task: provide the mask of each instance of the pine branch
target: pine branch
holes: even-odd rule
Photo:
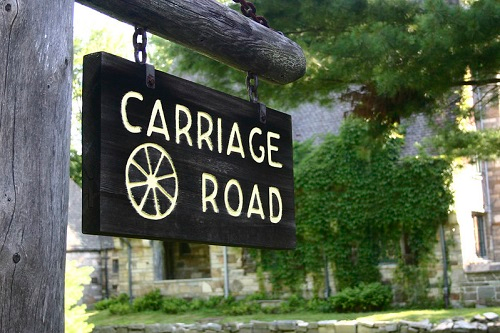
[[[466,80],[457,82],[453,85],[461,85],[459,86],[468,85],[473,85],[478,86],[490,84],[500,83],[500,78],[488,78],[490,79],[476,80]]]

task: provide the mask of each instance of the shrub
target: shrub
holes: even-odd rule
[[[306,302],[303,297],[299,296],[294,294],[295,295],[291,295],[284,303],[288,305],[290,308],[295,309],[300,309],[304,307]]]
[[[114,315],[124,315],[133,312],[133,309],[131,305],[127,302],[128,303],[115,303],[110,305],[109,308],[110,313]]]
[[[305,310],[312,311],[328,312],[329,311],[325,311],[325,307],[329,306],[328,305],[328,301],[324,299],[321,299],[317,297],[316,297],[306,301],[305,306]]]
[[[155,289],[141,297],[136,298],[133,303],[133,307],[135,311],[157,311],[162,309],[163,300],[163,296],[161,294],[159,289]]]
[[[118,304],[125,304],[129,303],[129,297],[127,294],[123,293],[118,296],[114,296],[108,299],[104,299],[98,302],[96,302],[94,306],[95,310],[104,310],[109,309],[111,305]]]
[[[187,312],[190,309],[189,302],[181,298],[168,297],[164,297],[161,306],[161,310],[166,313],[171,314],[175,314]]]
[[[195,311],[198,310],[205,308],[209,308],[206,306],[206,302],[204,299],[196,298],[197,299],[192,299],[189,303],[189,310]]]
[[[378,311],[386,309],[390,304],[392,300],[392,292],[390,288],[379,283],[372,283],[370,284],[360,284],[359,286],[352,288],[346,288],[332,297],[328,299],[323,309],[324,312],[357,312]]]
[[[254,293],[245,297],[245,300],[250,301],[261,300],[265,300],[269,299],[269,295],[266,294],[268,293],[260,292],[256,292],[258,293]]]
[[[209,308],[213,308],[217,307],[223,302],[224,298],[225,297],[219,296],[212,296],[208,298],[208,299],[205,303],[206,307]]]
[[[86,310],[86,305],[84,304],[78,305],[79,300],[82,298],[83,294],[84,285],[89,284],[91,280],[90,275],[93,270],[91,267],[77,267],[77,261],[67,261],[65,280],[65,332],[70,333],[78,333],[91,332],[94,326],[95,325],[87,323],[88,318],[90,315]]]
[[[249,315],[254,314],[260,312],[260,305],[257,303],[253,301],[249,302],[243,300],[243,301],[234,302],[229,306],[225,309],[223,311],[224,314],[229,315]]]

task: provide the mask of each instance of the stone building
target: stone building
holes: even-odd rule
[[[224,294],[224,267],[223,246],[178,242],[115,238],[115,250],[109,259],[113,261],[113,271],[118,273],[110,280],[116,292],[132,292],[133,296],[138,296],[158,288],[166,295],[186,298],[220,296]],[[243,248],[228,247],[228,273],[231,293],[235,295],[251,294],[258,291],[257,277],[251,265],[245,263],[246,252]],[[129,270],[129,261],[131,265]]]
[[[446,264],[450,285],[450,300],[454,305],[472,303],[481,304],[500,303],[500,160],[491,162],[465,163],[455,169],[453,186],[455,193],[455,204],[445,229],[448,252]],[[95,246],[95,251],[101,255],[99,281],[106,283],[109,294],[128,293],[137,297],[157,288],[165,295],[190,298],[224,295],[224,272],[223,247],[203,244],[133,239],[113,238],[112,245],[107,241]],[[337,132],[341,122],[350,111],[350,105],[339,103],[333,111],[310,104],[303,105],[297,110],[292,111],[294,140],[301,141],[322,133]],[[270,288],[263,277],[258,277],[246,250],[241,248],[229,247],[228,263],[229,287],[233,295],[243,295],[258,291],[259,287]],[[407,131],[407,142],[417,143],[430,134],[425,116],[415,116],[404,121]],[[439,235],[435,253],[437,260],[431,278],[431,292],[437,297],[443,293],[443,263]],[[479,119],[471,125],[483,128],[500,128],[500,116],[498,102],[486,108]],[[380,268],[384,279],[390,281],[395,264],[381,264]],[[416,153],[414,145],[409,143],[404,152],[410,155]],[[308,283],[304,287],[305,294],[310,294],[312,287]],[[94,263],[100,260],[95,256]]]
[[[81,234],[82,210],[82,192],[80,187],[70,179],[69,190],[68,225],[67,230],[67,245],[66,258],[69,262],[73,260],[77,262],[77,266],[89,266],[94,269],[91,275],[91,284],[84,286],[84,295],[81,301],[86,304],[92,304],[108,296],[109,296],[107,278],[108,272],[107,263],[105,259],[109,250],[113,249],[113,239],[110,237],[104,237],[87,235]]]
[[[455,216],[459,226],[461,253],[463,260],[463,276],[460,282],[461,288],[460,292],[461,300],[465,303],[487,304],[500,302],[500,160],[486,162],[477,160],[475,164],[469,164],[461,170],[457,170],[454,184],[456,193]],[[498,98],[488,105],[481,105],[481,89],[474,95],[475,102],[479,102],[479,117],[473,125],[479,129],[495,129],[500,130],[500,115]]]

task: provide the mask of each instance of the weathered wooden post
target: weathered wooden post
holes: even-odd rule
[[[305,56],[300,46],[283,35],[245,17],[241,14],[213,0],[75,0],[80,3],[121,21],[146,28],[149,32],[189,48],[227,65],[245,72],[249,71],[263,79],[279,84],[286,84],[297,80],[304,75],[306,68],[306,61]]]
[[[71,102],[73,1],[61,0],[0,0],[0,332],[64,332],[64,278],[68,193],[69,133]]]

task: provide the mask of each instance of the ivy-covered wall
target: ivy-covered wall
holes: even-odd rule
[[[434,248],[437,242],[436,236],[439,226],[446,223],[453,198],[449,187],[451,180],[451,166],[448,160],[423,154],[408,158],[401,157],[400,152],[404,142],[403,137],[396,130],[384,137],[373,137],[366,121],[350,117],[342,125],[338,135],[325,135],[317,145],[310,141],[295,144],[295,184],[296,218],[298,242],[296,251],[260,251],[260,262],[263,269],[270,272],[275,291],[298,292],[307,275],[312,275],[317,292],[323,289],[325,263],[331,264],[337,290],[381,280],[378,264],[382,260],[395,262],[397,266],[394,276],[397,291],[406,302],[421,303],[427,299],[429,284],[429,269],[435,265]]]

